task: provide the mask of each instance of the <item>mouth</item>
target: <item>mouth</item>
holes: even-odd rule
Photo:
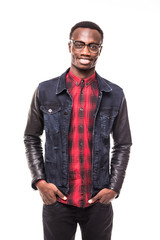
[[[80,63],[85,65],[90,64],[91,60],[92,59],[79,58],[79,61]]]

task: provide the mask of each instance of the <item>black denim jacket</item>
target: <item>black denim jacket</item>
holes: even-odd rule
[[[32,176],[32,187],[36,189],[35,183],[40,179],[45,179],[48,183],[53,183],[67,196],[69,190],[68,151],[68,137],[71,113],[72,109],[72,100],[66,88],[65,77],[68,70],[59,77],[40,83],[34,94],[29,112],[27,125],[25,130],[24,139],[28,163]],[[98,97],[96,111],[94,115],[93,140],[92,163],[92,196],[98,193],[101,189],[106,188],[112,189],[119,194],[124,179],[130,152],[130,147],[132,144],[126,102],[123,91],[120,87],[102,78],[96,72],[96,76],[98,83],[99,95]],[[43,150],[40,137],[43,132],[44,129],[46,135],[45,148],[45,156],[43,159]],[[110,157],[110,136],[112,133],[114,145],[111,160]]]

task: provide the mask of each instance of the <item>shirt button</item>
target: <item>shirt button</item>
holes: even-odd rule
[[[83,108],[78,109],[81,111],[83,111]]]
[[[83,130],[83,125],[81,125],[79,126],[80,130]]]

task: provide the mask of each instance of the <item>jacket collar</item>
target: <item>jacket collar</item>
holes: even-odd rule
[[[57,85],[56,94],[58,94],[64,91],[65,90],[67,90],[66,83],[66,74],[69,72],[70,68],[68,69],[59,77]]]
[[[96,72],[96,76],[98,84],[98,87],[100,92],[104,91],[105,92],[111,92],[112,90],[112,89],[107,80],[103,78]]]
[[[105,92],[111,92],[112,90],[112,89],[106,80],[103,78],[96,72],[96,76],[98,84],[98,87],[100,92],[104,91]],[[65,90],[67,90],[66,85],[66,75],[70,69],[70,68],[68,69],[59,77],[56,91],[56,94],[58,94],[64,91]]]

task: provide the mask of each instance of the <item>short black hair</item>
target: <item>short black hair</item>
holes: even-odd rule
[[[89,21],[82,21],[76,24],[71,28],[70,35],[69,34],[70,40],[75,29],[80,28],[88,28],[97,30],[101,35],[102,43],[103,41],[103,39],[104,35],[102,30],[96,23]]]

